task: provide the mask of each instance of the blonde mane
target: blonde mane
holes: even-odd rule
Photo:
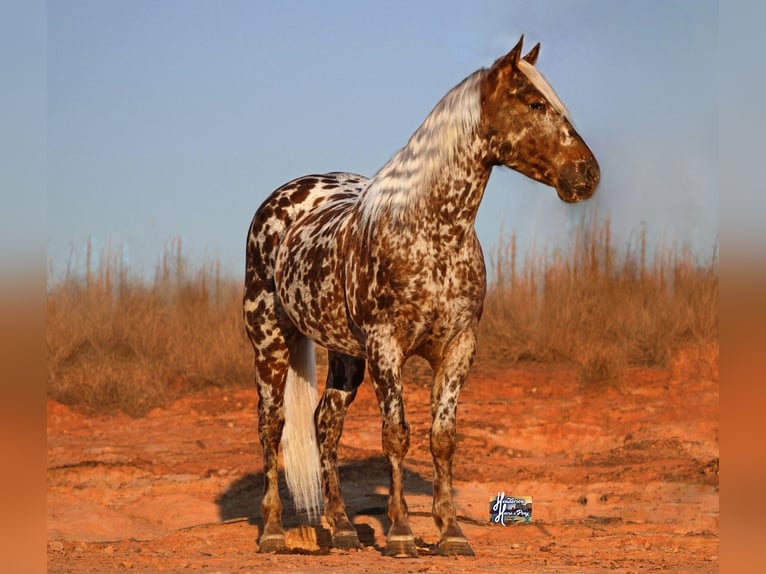
[[[401,212],[416,208],[420,199],[436,178],[444,172],[444,168],[456,159],[458,150],[474,136],[480,120],[481,112],[479,81],[485,70],[479,70],[449,91],[436,105],[428,116],[410,138],[406,146],[401,149],[372,177],[368,186],[362,192],[360,199],[360,208],[363,226],[378,218],[382,211],[388,210],[396,221]]]
[[[406,145],[397,152],[370,180],[369,185],[360,193],[359,208],[363,228],[369,228],[369,223],[378,219],[384,211],[388,212],[393,223],[406,218],[406,214],[418,209],[421,200],[434,182],[457,157],[458,149],[465,146],[475,134],[481,116],[480,81],[487,70],[481,69],[469,76],[445,95],[437,104],[421,125],[413,134]],[[569,119],[569,112],[545,78],[535,67],[521,58],[518,63],[520,70],[560,114]]]
[[[519,68],[535,87],[539,91],[543,94],[543,95],[559,113],[568,119],[570,119],[569,111],[561,101],[552,87],[541,73],[535,67],[524,60],[520,58],[519,63]]]

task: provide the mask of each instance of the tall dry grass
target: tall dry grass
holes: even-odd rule
[[[689,248],[683,247],[664,248],[648,255],[645,232],[640,234],[636,244],[630,244],[621,252],[612,244],[610,222],[594,222],[582,222],[573,235],[570,249],[548,256],[527,254],[523,268],[519,268],[515,236],[501,244],[491,259],[493,280],[489,286],[480,332],[479,360],[488,359],[487,352],[507,363],[525,360],[540,362],[570,362],[577,365],[580,381],[591,385],[620,383],[628,365],[667,366],[675,353],[686,347],[701,349],[703,362],[711,362],[712,372],[717,372],[718,350],[718,271],[717,252],[707,261],[697,261]]]
[[[189,390],[210,385],[241,385],[251,382],[252,358],[241,320],[241,282],[221,275],[218,261],[192,268],[183,256],[181,240],[175,240],[163,254],[151,280],[133,275],[113,253],[107,253],[94,266],[88,260],[85,274],[70,274],[49,289],[47,307],[48,395],[60,401],[98,412],[120,410],[136,416]]]
[[[718,347],[718,260],[699,263],[688,249],[666,249],[647,257],[645,236],[621,253],[612,244],[609,224],[583,224],[573,235],[571,250],[551,256],[528,254],[521,267],[514,238],[501,243],[491,259],[492,276],[480,329],[477,364],[510,364],[518,361],[567,362],[577,365],[580,380],[591,387],[619,383],[629,365],[666,365],[679,349],[695,347],[702,362],[712,364],[710,372],[717,373]],[[194,268],[184,258],[181,241],[176,239],[161,256],[152,280],[138,276],[124,266],[120,257],[108,252],[93,264],[88,254],[85,273],[71,273],[47,289],[48,394],[58,400],[93,412],[122,411],[137,417],[183,393],[209,385],[226,386],[251,385],[252,355],[241,320],[241,280],[222,276],[217,261]]]

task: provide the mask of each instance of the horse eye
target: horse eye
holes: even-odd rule
[[[545,104],[540,101],[536,101],[529,104],[529,108],[533,110],[538,111],[542,110],[545,108]]]

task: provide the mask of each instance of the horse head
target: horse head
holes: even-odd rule
[[[486,160],[492,165],[505,165],[531,178],[555,188],[561,200],[571,203],[587,199],[593,194],[600,179],[599,165],[594,155],[573,127],[567,110],[548,83],[535,67],[540,45],[535,45],[526,56],[521,56],[523,35],[514,48],[506,55],[495,62],[481,79],[481,131],[489,150]]]

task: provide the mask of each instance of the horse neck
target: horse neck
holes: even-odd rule
[[[397,152],[375,175],[362,193],[360,204],[364,228],[371,230],[387,225],[400,230],[417,230],[453,238],[462,238],[472,226],[491,170],[483,160],[487,152],[485,144],[478,134],[480,115],[479,90],[479,73],[477,72],[455,87],[440,101],[404,147]]]

